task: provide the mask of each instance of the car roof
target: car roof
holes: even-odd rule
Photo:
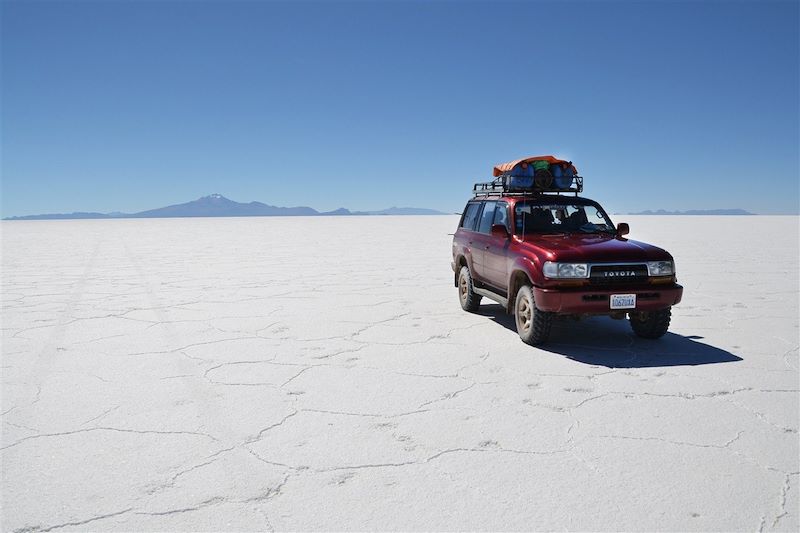
[[[598,202],[587,198],[577,196],[555,195],[516,196],[506,196],[479,196],[470,200],[469,203],[484,201],[504,201],[510,203],[523,202],[544,205],[594,205]]]

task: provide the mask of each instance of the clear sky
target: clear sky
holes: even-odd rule
[[[765,214],[798,213],[800,2],[771,2],[415,2],[35,2],[2,1],[2,216],[71,211],[138,211],[218,193],[238,201],[256,200],[280,206],[306,205],[319,209],[375,209],[396,205],[460,211],[474,181],[489,177],[493,164],[529,155],[552,154],[573,160],[586,181],[585,195],[599,200],[613,213],[653,209],[742,208]]]

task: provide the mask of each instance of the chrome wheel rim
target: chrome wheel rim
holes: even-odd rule
[[[469,286],[466,275],[461,274],[459,282],[459,290],[460,298],[462,302],[466,302],[468,295],[469,290]]]
[[[526,332],[530,329],[532,321],[533,311],[532,306],[528,297],[524,295],[520,297],[517,307],[517,317],[518,325],[522,330]]]

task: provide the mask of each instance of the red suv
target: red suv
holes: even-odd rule
[[[609,315],[615,318],[628,318],[636,336],[654,339],[665,335],[669,326],[672,306],[680,302],[683,289],[676,282],[674,260],[666,250],[644,243],[627,239],[628,225],[623,223],[615,227],[602,207],[594,201],[577,195],[582,189],[582,178],[575,176],[576,185],[554,191],[549,184],[515,189],[510,176],[501,176],[498,180],[474,186],[475,197],[467,203],[453,240],[453,269],[462,309],[477,312],[482,297],[490,298],[515,315],[517,329],[522,341],[533,345],[544,343],[549,337],[553,316]],[[550,156],[538,156],[558,161]]]

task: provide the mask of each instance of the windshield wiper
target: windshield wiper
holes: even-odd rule
[[[557,237],[567,235],[569,234],[567,232],[557,233],[545,233],[531,232],[527,232],[522,234],[522,238],[524,239],[528,237]]]
[[[595,233],[610,234],[615,234],[615,232],[609,229],[605,228],[598,227],[592,224],[590,225],[585,225],[578,228],[582,233],[589,234]]]

